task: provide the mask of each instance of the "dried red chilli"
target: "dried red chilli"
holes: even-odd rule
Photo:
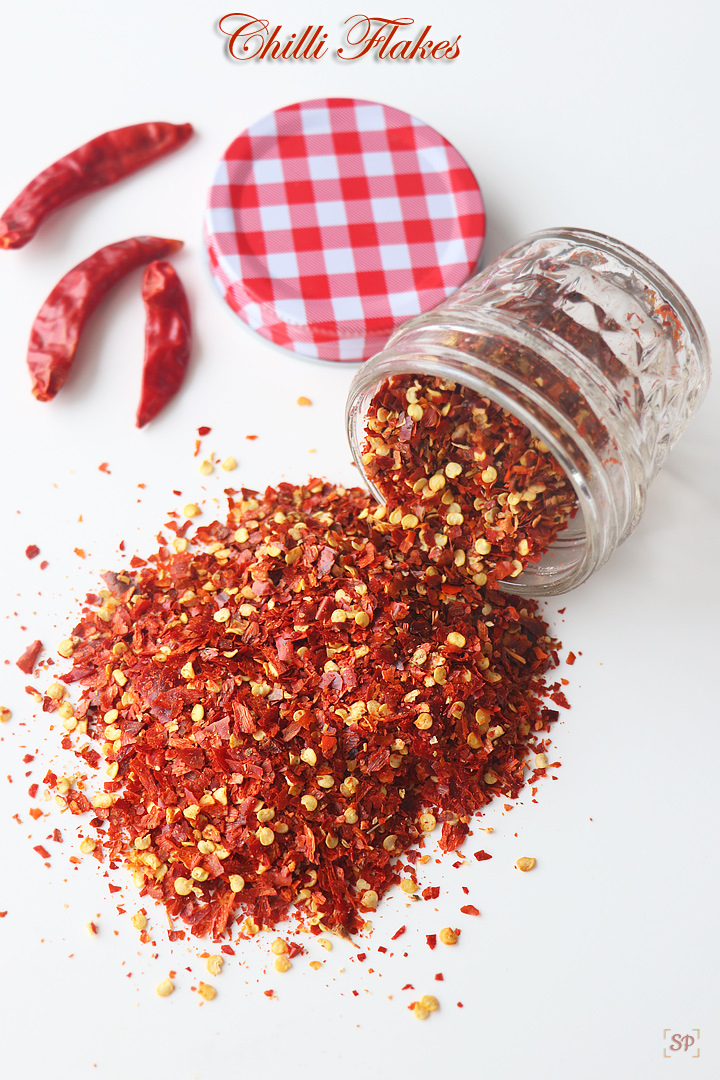
[[[141,887],[199,934],[220,935],[242,912],[250,918],[248,930],[273,924],[292,912],[319,926],[356,931],[400,873],[397,857],[422,841],[429,820],[442,824],[441,849],[453,850],[464,841],[471,816],[497,794],[518,795],[526,762],[557,713],[544,705],[544,675],[557,660],[555,647],[531,600],[517,607],[506,596],[474,583],[453,561],[439,574],[416,554],[424,548],[387,522],[365,493],[313,481],[300,489],[284,484],[259,498],[247,491],[237,503],[231,496],[229,522],[199,529],[195,538],[203,547],[174,553],[165,545],[133,574],[108,575],[99,607],[88,606],[74,633],[73,669],[65,678],[85,686],[74,715],[101,744],[113,774],[94,812],[108,827],[97,839],[112,860],[125,860]],[[82,792],[68,793],[68,807],[80,812]]]
[[[32,393],[40,401],[50,401],[64,384],[70,372],[82,331],[88,319],[110,289],[131,271],[153,260],[165,257],[182,248],[182,241],[146,236],[141,236],[111,244],[102,248],[68,272],[53,289],[36,316],[31,332],[27,360],[32,379]]]
[[[30,240],[47,217],[87,194],[112,184],[184,145],[193,133],[191,124],[176,125],[164,122],[152,122],[134,125],[110,131],[92,140],[50,165],[30,182],[4,212],[0,221],[0,249],[21,248]]]
[[[142,427],[156,416],[168,401],[176,394],[182,383],[189,360],[191,340],[190,314],[186,295],[180,279],[172,266],[168,262],[154,261],[146,267],[143,278],[142,293],[146,308],[145,349],[141,395],[136,421],[137,427]]]

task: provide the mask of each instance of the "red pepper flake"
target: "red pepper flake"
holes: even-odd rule
[[[435,981],[444,981],[444,977],[442,973],[436,973],[434,977]]]
[[[92,921],[88,923],[88,929],[92,936],[97,935],[98,931],[97,925]]]
[[[467,905],[461,906],[460,911],[464,914],[474,916],[479,916],[480,914],[479,910],[472,903]]]
[[[39,546],[32,544],[25,549],[25,554],[28,559],[32,559],[36,557],[40,552]]]
[[[465,1007],[464,1006],[462,1002],[457,1002],[457,1007],[461,1008]]]
[[[212,428],[208,426],[201,426],[197,428],[199,437],[205,437],[211,433]]]
[[[407,984],[401,988],[402,991],[409,990],[407,989],[414,990],[414,988],[413,984]]]
[[[396,940],[406,932],[406,927],[407,926],[403,925],[392,935],[391,940]]]
[[[43,646],[41,640],[35,640],[23,653],[16,662],[16,666],[25,674],[31,674]],[[32,693],[38,693],[33,690]]]
[[[572,651],[568,653],[567,660],[567,664],[570,666],[574,665],[577,657]]]
[[[264,996],[271,998],[275,996],[275,992],[272,989],[263,991]]]
[[[28,810],[30,815],[34,820],[38,820],[43,817],[43,811],[37,807],[33,807]]]
[[[422,891],[422,896],[424,900],[433,900],[438,898],[440,893],[440,887],[428,887]]]
[[[367,957],[367,954],[363,952],[356,954],[356,959],[361,962],[365,961]]]
[[[62,843],[63,841],[62,835],[59,829],[55,828],[53,832],[52,837],[47,838],[52,840],[57,843]]]
[[[104,473],[110,475],[110,470],[108,462],[102,462],[98,467],[99,471]]]
[[[221,946],[221,952],[226,953],[224,954],[235,956],[235,950],[229,945],[226,944]]]
[[[7,916],[8,912],[7,910],[3,911],[0,911],[0,918],[4,918]]]
[[[29,754],[30,753],[23,755],[23,763],[27,764],[31,762],[35,759],[35,755]]]
[[[112,893],[116,893],[121,891],[121,887],[109,883],[108,887],[110,892]]]
[[[85,550],[79,547],[75,547],[73,550],[76,555],[81,558],[85,560],[86,554]]]
[[[32,848],[44,859],[50,859],[50,854],[47,850],[43,845],[37,845]]]
[[[119,774],[105,789],[119,797],[100,816],[107,823],[102,842],[137,871],[134,839],[150,836],[145,858],[157,857],[172,869],[158,882],[149,866],[144,891],[197,936],[220,939],[237,919],[252,917],[259,926],[272,926],[287,918],[301,891],[328,930],[356,934],[384,894],[401,880],[400,857],[413,866],[421,810],[442,823],[441,851],[454,853],[469,836],[468,820],[494,798],[515,799],[524,785],[520,763],[559,714],[546,707],[548,673],[559,661],[536,602],[502,593],[497,586],[537,557],[562,529],[574,508],[572,489],[547,453],[518,421],[454,384],[413,378],[410,383],[389,384],[376,395],[368,420],[367,470],[387,496],[388,506],[378,507],[366,492],[316,481],[259,492],[228,490],[228,521],[198,526],[192,549],[176,554],[159,535],[159,549],[140,567],[104,578],[112,596],[112,620],[105,622],[109,600],[90,599],[74,635],[78,640],[66,678],[83,686],[76,711]],[[119,749],[104,740],[102,717],[110,707],[118,709]],[[223,860],[197,849],[195,828],[229,853]],[[132,700],[124,704],[123,679],[133,687]],[[197,867],[205,880],[187,889]]]
[[[29,787],[28,792],[29,797],[34,799],[36,798],[39,786],[36,782]]]
[[[246,435],[246,440],[250,441],[254,441],[258,439],[258,435],[252,434],[254,435]]]
[[[382,946],[378,946],[378,952],[380,952],[384,954],[388,951],[386,947]]]
[[[43,560],[39,565],[40,570],[44,570],[48,567],[49,563],[47,560]]]
[[[563,609],[558,609],[558,614],[564,614],[566,610],[566,607],[561,608]]]

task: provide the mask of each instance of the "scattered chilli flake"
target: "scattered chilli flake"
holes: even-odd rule
[[[26,557],[30,560],[34,558],[40,553],[40,549],[37,545],[31,544],[26,548],[25,553]]]
[[[480,911],[473,905],[469,904],[461,907],[460,910],[463,914],[474,916],[480,916]]]
[[[434,934],[426,935],[426,941],[428,946],[431,950],[435,949],[437,942],[437,936]]]
[[[406,932],[406,927],[407,926],[403,925],[392,935],[391,940],[396,940]]]
[[[16,662],[16,666],[25,674],[31,674],[40,653],[42,651],[43,645],[40,640],[35,640],[22,654]]]
[[[479,861],[485,861],[491,859],[492,855],[483,850],[481,850],[474,853],[474,858]]]
[[[110,475],[111,470],[110,470],[108,462],[102,462],[98,467],[99,471],[104,473]]]
[[[417,381],[384,387],[371,405],[364,465],[389,500],[380,508],[367,493],[314,480],[255,492],[228,490],[228,521],[200,525],[190,541],[169,545],[160,533],[156,553],[133,561],[131,570],[103,575],[105,588],[87,597],[64,682],[81,684],[62,746],[70,747],[72,729],[84,737],[77,752],[92,766],[104,759],[109,778],[94,798],[95,857],[126,866],[141,894],[164,904],[170,920],[182,920],[194,936],[219,938],[238,919],[245,937],[285,920],[293,910],[311,932],[357,933],[392,885],[418,900],[413,865],[426,835],[440,824],[440,851],[454,852],[467,838],[471,817],[496,797],[515,798],[525,783],[524,763],[548,744],[545,734],[559,713],[547,707],[546,673],[557,664],[557,648],[534,602],[504,596],[495,586],[537,557],[573,513],[572,493],[543,446],[507,414],[451,384]],[[91,805],[80,790],[63,796],[70,811],[81,813]],[[439,940],[453,945],[461,932],[445,926]],[[184,518],[199,516],[197,504],[185,505]]]

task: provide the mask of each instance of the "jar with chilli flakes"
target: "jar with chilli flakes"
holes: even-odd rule
[[[346,408],[347,432],[355,460],[362,474],[366,411],[380,385],[394,376],[415,374],[455,381],[508,410],[548,447],[575,490],[578,511],[537,563],[527,566],[518,577],[502,583],[505,591],[532,596],[562,594],[577,586],[605,564],[617,546],[629,536],[642,517],[649,485],[705,396],[710,376],[710,355],[705,331],[695,308],[671,278],[648,258],[618,240],[583,229],[559,228],[534,234],[511,249],[431,312],[408,321],[395,332],[384,349],[361,367],[351,387]],[[366,479],[376,498],[383,503],[382,494]]]

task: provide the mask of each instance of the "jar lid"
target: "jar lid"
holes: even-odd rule
[[[251,328],[269,340],[303,356],[335,361],[362,361],[380,350],[398,324],[436,306],[465,281],[479,260],[485,231],[484,207],[477,181],[459,152],[437,131],[401,110],[358,99],[322,98],[282,107],[249,127],[232,142],[218,164],[210,191],[205,223],[205,238],[213,276],[226,302]]]

